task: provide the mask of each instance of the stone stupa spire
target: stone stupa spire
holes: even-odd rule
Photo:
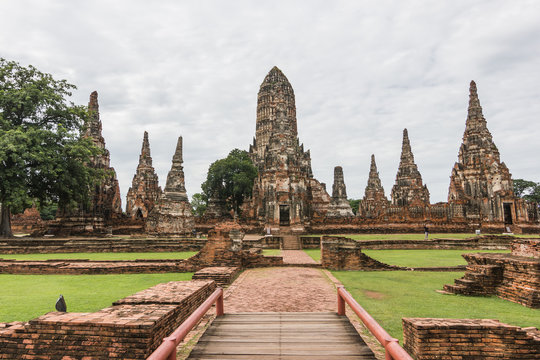
[[[500,162],[500,154],[487,127],[487,122],[484,117],[478,96],[476,83],[471,80],[469,92],[469,101],[466,124],[462,143],[459,150],[458,159],[452,170],[449,189],[448,202],[453,205],[459,204],[464,207],[462,212],[468,217],[474,217],[486,221],[496,220],[500,221],[504,220],[503,212],[502,199],[508,203],[514,202],[513,184],[510,173],[504,162]]]
[[[403,129],[403,134],[402,149],[399,166],[394,187],[392,189],[392,204],[400,206],[410,206],[408,205],[422,206],[429,205],[429,193],[427,186],[423,185],[421,175],[415,162],[411,147],[407,129]]]
[[[332,196],[331,200],[327,214],[327,217],[344,217],[355,216],[350,205],[347,198],[346,187],[344,180],[343,170],[341,166],[336,166],[334,169],[334,182],[332,188]]]
[[[146,225],[146,231],[152,234],[167,235],[181,235],[191,233],[194,227],[194,220],[185,187],[184,173],[183,168],[183,156],[182,149],[183,143],[181,135],[178,139],[176,149],[173,156],[171,169],[168,174],[165,188],[160,198],[148,217]]]
[[[132,185],[128,191],[127,198],[126,213],[133,218],[146,218],[155,205],[161,193],[161,189],[159,185],[158,177],[152,165],[152,160],[150,152],[150,147],[148,138],[148,134],[145,130],[144,134],[142,147],[138,165],[132,181]]]
[[[385,195],[378,172],[374,154],[372,154],[371,159],[370,170],[367,185],[365,189],[365,194],[359,207],[358,216],[363,216],[367,218],[375,218],[383,215],[385,210],[388,205],[388,200]]]

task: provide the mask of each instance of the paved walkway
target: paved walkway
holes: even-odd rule
[[[289,264],[296,264],[300,265],[307,264],[319,264],[305,252],[301,250],[282,250],[281,255],[283,258],[284,263]]]
[[[246,270],[240,276],[226,291],[225,300],[225,313],[251,312],[336,312],[337,302],[335,288],[331,281],[323,274],[322,270],[302,267],[281,267],[277,268],[261,268]]]

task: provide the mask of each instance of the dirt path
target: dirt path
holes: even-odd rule
[[[319,269],[298,267],[284,267],[282,268],[263,268],[246,270],[226,291],[225,300],[225,312],[321,312],[336,311],[337,304],[335,288],[332,282]]]

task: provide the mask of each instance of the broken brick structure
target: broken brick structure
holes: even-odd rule
[[[170,334],[192,314],[212,293],[217,288],[213,280],[194,280],[162,283],[117,301],[111,306],[92,313],[50,312],[28,322],[0,323],[0,359],[124,359],[128,360],[145,359],[162,343],[164,338]]]
[[[290,226],[300,230],[307,226],[313,218],[325,216],[331,200],[323,185],[314,178],[312,173],[310,151],[305,151],[298,138],[295,99],[293,88],[288,80],[280,69],[274,66],[262,82],[258,95],[256,129],[256,134],[249,152],[253,162],[259,171],[253,187],[252,197],[244,203],[243,215],[245,219],[266,227],[276,228]]]
[[[12,215],[11,222],[11,228],[14,233],[31,233],[38,232],[42,231],[45,227],[45,223],[42,219],[40,214],[34,203],[31,208],[26,208],[22,214],[16,214]]]
[[[147,218],[146,225],[146,230],[149,234],[158,235],[183,235],[192,233],[194,226],[194,218],[191,211],[191,206],[189,202],[185,187],[183,167],[182,136],[178,140],[176,150],[173,156],[171,169],[168,173],[166,187]]]
[[[344,180],[343,170],[341,166],[336,166],[334,169],[334,181],[332,189],[332,196],[331,200],[326,216],[329,218],[342,218],[353,217],[354,214],[350,205],[347,198],[346,187]]]
[[[112,226],[113,220],[122,217],[122,211],[119,185],[115,170],[110,165],[110,154],[106,147],[104,139],[102,135],[102,124],[99,113],[98,95],[97,90],[91,93],[88,107],[90,115],[90,120],[86,125],[86,129],[83,136],[92,140],[95,146],[101,149],[102,153],[92,158],[88,166],[105,171],[106,177],[92,189],[91,201],[89,206],[81,204],[77,208],[73,209],[64,208],[58,210],[57,217],[49,226],[50,231],[54,233],[68,235],[91,233],[107,233],[106,227]]]
[[[446,359],[463,359],[472,360],[495,359],[501,360],[540,359],[540,332],[535,328],[522,328],[510,325],[491,319],[452,319],[430,318],[403,318],[403,348],[417,360]]]
[[[158,177],[152,165],[152,158],[150,152],[150,147],[148,138],[148,134],[145,130],[144,134],[142,147],[138,165],[132,181],[132,186],[128,189],[127,198],[126,212],[129,217],[137,219],[145,219],[154,207],[155,203],[161,195],[161,189],[159,186]]]
[[[496,295],[504,299],[533,308],[540,308],[540,239],[519,239],[512,242],[512,254],[502,253],[485,253],[463,254],[468,263],[465,275],[461,278],[455,280],[455,285],[444,285],[444,290],[451,293],[466,295]]]
[[[492,136],[488,129],[478,97],[476,83],[472,80],[470,84],[469,104],[466,125],[463,137],[463,142],[459,150],[458,160],[452,169],[448,200],[452,217],[457,219],[462,218],[476,223],[489,222],[499,222],[510,226],[516,222],[525,222],[529,220],[528,211],[525,202],[514,195],[511,175],[504,162],[500,162],[500,154],[493,141]]]
[[[377,219],[384,220],[389,203],[387,197],[385,196],[384,189],[381,183],[375,160],[375,155],[371,154],[371,162],[369,176],[367,185],[365,189],[365,194],[359,205],[359,208],[357,216],[367,219]]]

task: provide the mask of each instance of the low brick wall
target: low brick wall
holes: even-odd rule
[[[0,254],[50,253],[111,252],[167,252],[198,251],[204,247],[207,239],[181,238],[128,238],[124,239],[114,238],[10,238],[10,239],[0,239]]]
[[[163,337],[167,336],[187,318],[215,289],[214,281],[199,281],[173,282],[161,284],[118,301],[112,306],[93,313],[66,313],[52,312],[26,323],[0,326],[0,359],[112,359],[145,359],[161,344]]]
[[[483,235],[481,236],[476,236],[466,239],[440,239],[434,238],[427,241],[421,240],[355,240],[360,244],[363,249],[471,249],[494,250],[502,250],[510,248],[513,240],[516,239],[512,236]],[[304,248],[319,248],[320,237],[306,237],[301,237]]]
[[[321,243],[322,247],[321,252],[321,264],[323,268],[334,270],[404,270],[407,269],[382,263],[362,253],[360,244],[356,241],[345,237],[331,237],[323,236]]]
[[[525,329],[518,327],[501,323],[497,320],[483,319],[447,319],[425,318],[403,318],[404,349],[417,360],[446,359],[461,359],[465,360],[496,359],[502,360],[523,359],[540,359],[540,332],[534,328]]]

